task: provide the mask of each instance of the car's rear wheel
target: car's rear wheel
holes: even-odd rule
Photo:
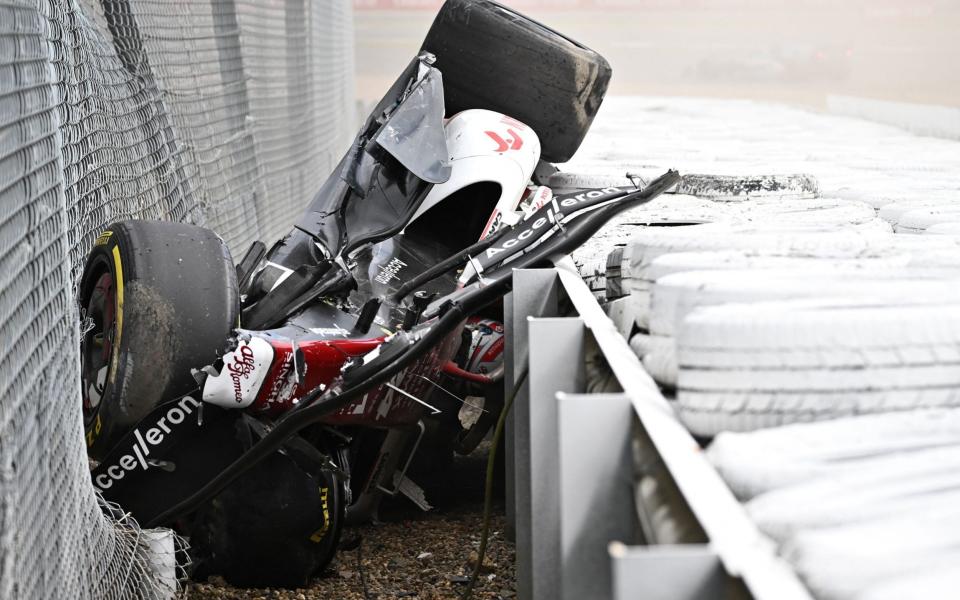
[[[232,328],[237,326],[239,303],[235,268],[225,243],[212,231],[192,225],[155,221],[127,221],[112,224],[97,240],[88,257],[79,288],[78,301],[83,321],[81,343],[81,379],[84,422],[88,451],[93,458],[101,458],[118,439],[161,402],[188,394],[197,387],[190,371],[211,363],[221,356]]]

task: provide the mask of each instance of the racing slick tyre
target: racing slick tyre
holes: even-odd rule
[[[79,287],[78,302],[83,321],[81,343],[81,377],[84,423],[89,455],[99,460],[117,440],[158,404],[189,393],[197,387],[190,370],[210,364],[222,356],[231,330],[237,325],[239,302],[235,268],[228,248],[214,232],[194,225],[156,221],[125,221],[112,224],[98,237],[87,259]]]
[[[436,56],[436,66],[443,74],[445,102],[448,116],[471,108],[483,108],[500,112],[531,127],[540,138],[543,160],[565,162],[571,158],[582,142],[603,100],[612,72],[611,67],[602,56],[569,38],[498,3],[488,0],[447,0],[440,9],[424,41],[422,49]]]
[[[344,480],[318,458],[306,459],[301,447],[299,456],[294,455],[297,448],[289,448],[284,452],[275,452],[228,487],[197,514],[190,539],[191,556],[196,562],[195,579],[203,580],[210,575],[220,575],[232,585],[246,587],[304,587],[330,563],[338,548],[345,519],[346,500]]]

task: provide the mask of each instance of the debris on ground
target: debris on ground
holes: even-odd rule
[[[482,505],[450,514],[428,515],[399,522],[365,526],[346,530],[345,537],[360,535],[364,539],[356,550],[339,552],[331,565],[305,589],[240,589],[231,587],[218,577],[213,577],[206,583],[190,583],[185,597],[191,600],[382,600],[396,598],[435,600],[460,599],[476,563],[482,520]],[[514,597],[514,545],[504,540],[505,519],[502,512],[492,520],[492,531],[498,534],[491,536],[483,563],[482,574],[476,585],[473,596],[477,600],[504,600]],[[358,566],[358,551],[361,559]]]
[[[219,577],[211,577],[207,582],[190,582],[185,593],[186,600],[384,600],[398,598],[417,600],[452,600],[461,598],[477,562],[483,518],[483,479],[489,442],[485,442],[468,457],[456,457],[451,468],[436,476],[435,481],[421,481],[429,497],[438,508],[426,514],[405,500],[398,498],[383,506],[380,516],[383,522],[345,529],[341,540],[359,539],[359,543],[341,544],[341,549],[327,569],[305,589],[244,589],[232,587]],[[515,598],[515,547],[505,536],[506,519],[501,490],[495,489],[495,499],[488,543],[480,575],[471,598],[475,600],[510,600]]]

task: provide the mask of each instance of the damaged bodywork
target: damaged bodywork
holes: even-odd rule
[[[613,187],[556,195],[535,176],[550,134],[507,114],[479,106],[448,115],[444,102],[444,79],[434,55],[424,51],[412,61],[367,119],[347,153],[286,236],[270,248],[256,241],[237,265],[215,272],[225,288],[219,310],[229,317],[224,338],[210,341],[211,349],[188,356],[190,382],[145,407],[136,389],[102,385],[118,373],[110,357],[135,356],[132,329],[145,324],[120,322],[130,303],[116,297],[122,283],[138,276],[133,259],[121,275],[123,259],[174,224],[134,222],[113,225],[104,245],[92,253],[81,289],[81,309],[93,322],[84,335],[83,383],[85,391],[84,412],[91,455],[99,461],[91,478],[104,495],[148,526],[173,526],[189,537],[199,573],[219,573],[239,585],[300,585],[334,556],[343,523],[372,519],[383,496],[407,493],[424,507],[429,503],[406,473],[415,455],[431,451],[430,437],[448,439],[459,452],[471,452],[496,420],[503,403],[503,327],[498,302],[510,289],[513,269],[544,265],[574,250],[617,213],[650,200],[679,183],[672,171],[642,187]],[[172,291],[163,298],[181,318],[192,310]],[[112,407],[138,405],[136,420],[118,420]],[[201,235],[176,224],[186,247]],[[203,337],[200,317],[181,326]],[[148,247],[151,260],[163,260],[159,243]],[[486,9],[508,11],[492,2],[469,1]],[[185,268],[173,259],[153,269]]]

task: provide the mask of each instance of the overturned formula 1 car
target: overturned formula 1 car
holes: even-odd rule
[[[601,56],[489,0],[449,0],[435,21],[422,50],[372,112],[344,157],[287,236],[268,249],[257,241],[237,265],[215,233],[192,225],[139,221],[115,222],[99,237],[89,256],[81,282],[83,410],[89,453],[99,463],[91,474],[96,487],[144,524],[171,526],[190,538],[192,562],[201,573],[218,573],[237,585],[301,585],[336,553],[343,524],[372,518],[381,499],[408,484],[405,471],[436,414],[458,414],[462,396],[475,397],[474,419],[444,419],[438,431],[465,452],[476,446],[501,408],[503,331],[496,301],[509,291],[513,269],[545,264],[572,251],[618,212],[648,201],[678,183],[672,171],[642,188],[605,188],[558,196],[537,182],[547,160],[564,161],[577,149],[603,97],[611,70]]]

